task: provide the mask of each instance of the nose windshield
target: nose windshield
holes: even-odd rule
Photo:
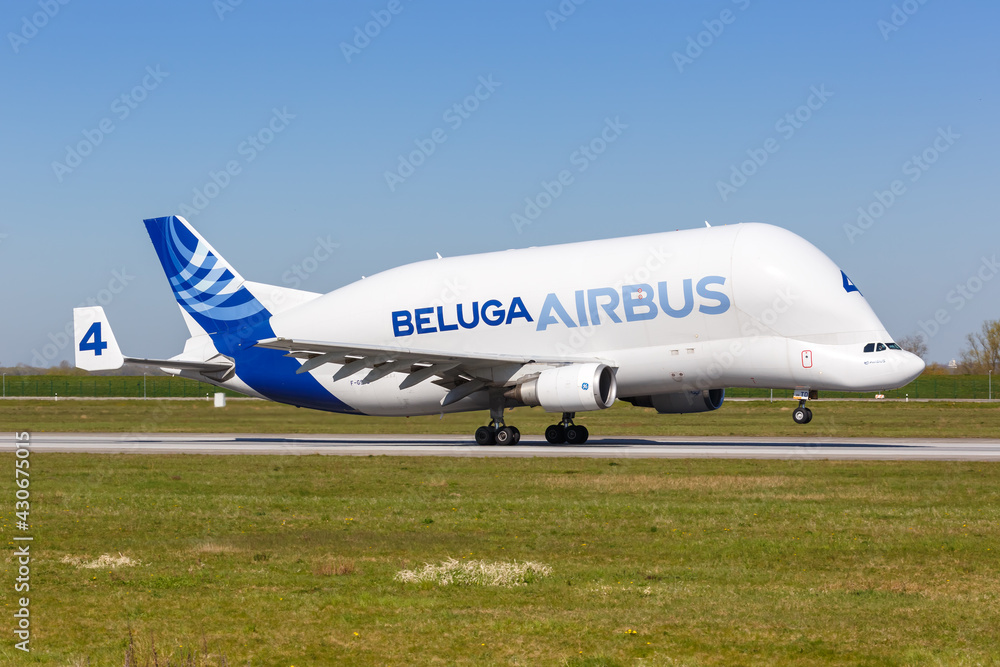
[[[884,344],[880,342],[872,342],[865,345],[863,350],[865,353],[878,352],[884,351],[888,349],[901,351],[902,349],[898,344],[891,342]]]

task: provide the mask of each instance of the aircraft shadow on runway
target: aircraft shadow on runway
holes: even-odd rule
[[[833,443],[747,442],[702,442],[696,441],[686,442],[665,442],[640,438],[615,438],[593,439],[582,445],[552,445],[544,441],[524,440],[519,445],[503,447],[493,446],[480,446],[470,442],[448,441],[436,441],[410,438],[406,436],[385,436],[378,439],[329,438],[270,438],[242,437],[234,438],[233,443],[275,443],[295,445],[328,446],[341,446],[350,445],[367,446],[392,445],[468,447],[488,451],[497,449],[540,448],[557,451],[569,447],[589,449],[612,447],[651,446],[667,448],[684,447],[709,447],[746,448],[769,447],[789,449],[810,448],[855,449],[920,449],[926,446],[914,444]]]

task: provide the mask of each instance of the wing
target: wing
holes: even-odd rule
[[[546,368],[601,360],[591,358],[553,357],[533,357],[518,355],[467,353],[401,347],[297,340],[282,338],[274,338],[257,342],[258,347],[287,351],[287,356],[306,360],[296,372],[304,373],[330,363],[342,365],[332,377],[335,381],[347,378],[367,370],[363,383],[371,383],[391,373],[407,374],[398,387],[403,390],[429,380],[451,390],[441,404],[448,405],[488,386],[507,386]]]

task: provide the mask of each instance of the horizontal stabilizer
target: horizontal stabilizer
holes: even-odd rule
[[[173,359],[151,359],[127,357],[123,360],[127,363],[162,368],[198,371],[203,373],[216,372],[224,372],[230,370],[234,365],[232,361],[222,362],[206,362],[188,361]]]
[[[230,375],[234,367],[234,361],[221,355],[206,361],[175,359],[152,359],[128,357],[123,356],[103,308],[99,306],[74,309],[74,325],[75,361],[78,368],[89,371],[117,370],[125,363],[167,369],[196,371],[221,380]]]
[[[235,363],[227,357],[220,355],[215,360],[201,361],[174,359],[150,359],[126,357],[125,362],[132,364],[157,368],[173,374],[178,374],[173,371],[192,371],[197,372],[213,380],[224,381],[232,377],[235,372]]]
[[[114,370],[122,367],[124,359],[102,306],[74,308],[74,346],[76,367],[87,371]]]

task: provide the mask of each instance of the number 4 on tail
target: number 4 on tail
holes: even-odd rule
[[[84,336],[79,345],[79,351],[93,351],[97,356],[101,356],[103,351],[108,347],[108,343],[102,340],[101,322],[97,321],[92,324]]]
[[[124,358],[119,348],[113,331],[102,308],[97,306],[77,308],[73,309],[74,319],[75,362],[78,368],[89,371],[112,370],[120,368],[124,362]]]

